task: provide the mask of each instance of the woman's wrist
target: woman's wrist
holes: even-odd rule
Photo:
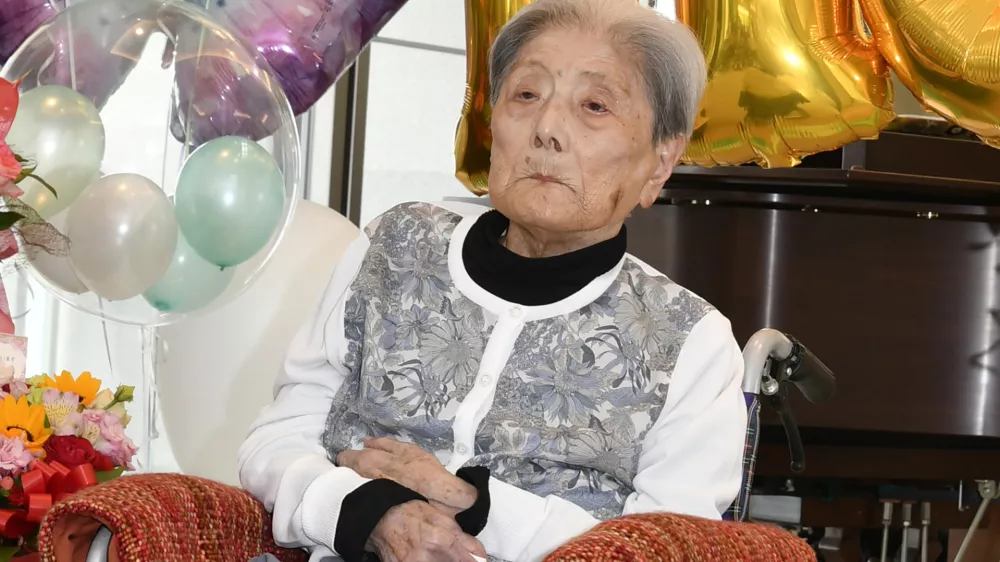
[[[478,490],[470,483],[453,476],[452,476],[448,486],[435,489],[435,493],[428,495],[430,503],[444,513],[452,517],[472,507],[475,503],[478,497]]]

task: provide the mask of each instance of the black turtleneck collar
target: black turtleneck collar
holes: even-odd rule
[[[501,240],[509,225],[509,220],[497,210],[491,210],[480,216],[469,231],[463,245],[462,254],[465,267],[472,280],[487,291],[504,300],[527,306],[545,305],[560,301],[579,291],[594,279],[615,267],[626,252],[627,239],[625,227],[613,238],[567,254],[543,258],[527,258],[514,253],[502,245]]]

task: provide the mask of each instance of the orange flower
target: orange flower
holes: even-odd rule
[[[27,396],[23,396],[15,400],[12,395],[7,395],[0,403],[0,431],[9,438],[17,438],[22,440],[26,449],[37,455],[43,454],[43,447],[46,441],[52,435],[52,430],[45,425],[46,419],[45,408],[41,405],[30,405]]]
[[[92,377],[91,373],[87,371],[83,372],[76,380],[69,372],[64,370],[56,377],[51,377],[45,374],[43,380],[40,385],[41,388],[56,389],[62,392],[71,392],[79,396],[84,405],[90,405],[100,390],[101,384],[101,380]]]

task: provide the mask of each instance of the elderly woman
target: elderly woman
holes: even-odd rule
[[[499,33],[490,56],[493,145],[489,183],[493,211],[420,203],[399,205],[377,218],[345,253],[311,322],[296,338],[277,383],[275,402],[263,411],[239,454],[242,484],[273,510],[273,532],[279,544],[312,549],[312,559],[357,561],[377,555],[383,562],[472,561],[474,556],[513,561],[534,561],[603,520],[624,514],[662,510],[718,519],[739,492],[746,415],[741,391],[742,357],[727,319],[707,303],[627,253],[624,221],[636,206],[651,206],[685,148],[705,81],[705,63],[690,30],[630,1],[538,0],[521,11]]]

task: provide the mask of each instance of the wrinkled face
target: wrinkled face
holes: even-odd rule
[[[607,231],[610,238],[637,204],[651,206],[684,147],[682,139],[656,144],[652,140],[652,111],[635,61],[602,36],[569,29],[554,28],[543,33],[522,48],[517,61],[502,86],[492,114],[492,144],[489,192],[493,206],[517,224],[557,236],[571,236],[578,233]]]

